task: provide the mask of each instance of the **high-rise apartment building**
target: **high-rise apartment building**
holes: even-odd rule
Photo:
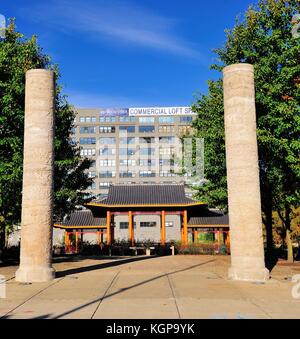
[[[137,184],[185,184],[185,179],[180,173],[178,162],[181,157],[181,145],[179,137],[185,134],[190,127],[195,115],[189,107],[153,107],[147,108],[103,109],[77,109],[77,115],[75,123],[74,141],[78,142],[81,148],[81,156],[91,158],[93,162],[88,175],[94,179],[93,185],[88,190],[98,197],[107,197],[109,187],[114,184],[130,185]],[[188,196],[190,190],[186,190]]]

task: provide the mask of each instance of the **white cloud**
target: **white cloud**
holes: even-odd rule
[[[144,9],[123,1],[122,4],[116,1],[112,4],[106,0],[98,0],[97,4],[86,2],[86,3],[67,0],[61,1],[54,0],[37,6],[22,10],[27,16],[43,23],[47,23],[52,25],[57,29],[63,30],[67,33],[72,32],[76,34],[78,32],[88,34],[99,39],[105,38],[116,44],[125,43],[163,51],[174,54],[197,59],[202,59],[201,55],[195,46],[178,37],[176,33],[176,21],[169,18],[158,15]]]

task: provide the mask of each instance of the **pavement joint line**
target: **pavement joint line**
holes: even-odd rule
[[[205,261],[199,264],[189,267],[186,268],[186,264],[181,270],[174,272],[167,273],[170,275],[180,272],[185,271],[185,272],[192,269],[196,267],[203,266],[205,265],[216,261],[214,258],[213,260]],[[99,303],[91,319],[93,319],[94,316],[96,312],[99,308],[103,300],[104,299],[105,299],[109,290],[113,284],[119,274],[121,273],[122,269],[116,274],[116,275],[113,279],[110,285],[107,289],[102,297],[98,299],[99,301]],[[57,318],[59,318],[73,312],[79,308],[76,309],[68,312],[66,312],[56,317]],[[163,274],[151,279],[150,280],[162,278],[166,276],[166,273]],[[96,302],[97,301],[93,301],[89,303],[84,305],[84,307],[86,307]],[[137,287],[136,286],[136,285],[131,286],[131,288]],[[114,293],[110,295],[107,296],[110,297],[116,293]],[[148,282],[150,281],[145,281]]]
[[[252,298],[248,298],[246,294],[237,286],[235,286],[236,290],[240,293],[241,299],[244,300],[248,301],[253,305],[259,309],[261,311],[270,319],[272,319],[271,315],[267,312],[260,306],[255,303]]]
[[[7,282],[12,280],[16,277],[14,276],[5,280],[0,283],[1,284],[7,283]]]
[[[171,280],[169,274],[166,274],[169,285],[172,293],[173,297],[176,307],[177,312],[180,320],[182,319],[179,308],[175,294],[175,292],[173,288]]]
[[[109,290],[113,285],[119,275],[120,275],[121,271],[121,270],[116,273],[116,274],[113,278],[107,289],[105,291],[102,297],[96,307],[96,308],[91,317],[91,319],[93,319],[99,308],[102,302],[105,298]]]
[[[256,307],[262,311],[268,318],[268,319],[272,319],[272,316],[267,312],[260,306],[255,303],[252,299],[249,299],[250,303],[251,303]]]
[[[31,296],[20,304],[2,316],[1,315],[0,319],[4,319],[7,316],[12,313],[19,308],[24,305],[29,301],[33,299],[35,297],[47,290],[49,288],[60,282],[66,278],[64,277],[60,279],[59,280],[54,282],[46,287],[39,291],[35,294]]]

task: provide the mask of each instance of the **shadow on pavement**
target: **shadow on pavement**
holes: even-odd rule
[[[273,269],[274,269],[277,264],[279,259],[278,260],[278,256],[273,253],[270,254],[266,253],[265,258],[265,265],[266,267],[270,272],[271,273]]]
[[[156,256],[147,257],[149,256],[145,257],[137,257],[124,259],[120,257],[117,257],[97,258],[97,260],[105,259],[114,260],[109,262],[101,263],[95,265],[83,267],[69,269],[64,271],[60,271],[56,272],[56,278],[61,278],[66,276],[71,275],[98,270],[107,268],[114,267],[130,263],[147,260],[152,260],[158,257]],[[70,260],[73,262],[80,262],[81,260]],[[82,258],[82,260],[84,260],[88,258],[86,258]]]
[[[91,318],[93,318],[99,308],[102,301],[109,298],[124,292],[135,288],[149,283],[162,278],[168,276],[179,273],[185,272],[192,269],[212,263],[216,261],[216,259],[213,259],[208,261],[179,270],[173,272],[167,273],[162,274],[153,278],[143,281],[128,287],[120,290],[113,293],[107,294],[108,291],[113,284],[117,277],[120,272],[117,273],[107,290],[102,297],[99,298],[71,310],[61,314],[55,317],[55,319],[58,319],[64,317],[82,309],[86,307],[90,306],[94,304],[99,303]]]

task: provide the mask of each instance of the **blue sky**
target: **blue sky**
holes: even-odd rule
[[[47,54],[51,55],[54,62],[59,64],[62,76],[60,81],[63,85],[70,102],[78,107],[98,107],[175,106],[190,105],[194,100],[194,94],[207,92],[207,80],[221,75],[208,69],[215,57],[212,50],[222,45],[225,41],[225,28],[233,28],[237,15],[244,13],[248,6],[256,2],[255,0],[74,0],[50,0],[46,1],[20,0],[0,2],[0,13],[9,18],[15,16],[18,30],[28,36],[37,34],[39,43]]]

